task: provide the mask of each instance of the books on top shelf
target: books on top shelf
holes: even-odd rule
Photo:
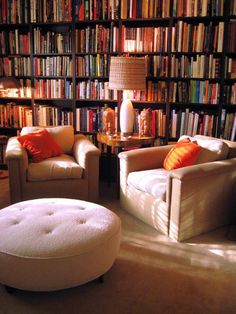
[[[184,17],[195,17],[214,16],[223,16],[224,12],[224,0],[213,1],[207,0],[173,0],[173,6],[172,8],[173,16]]]
[[[30,8],[31,22],[34,23],[49,23],[64,22],[68,22],[72,20],[72,0],[55,0],[51,1],[39,0],[30,0]],[[20,2],[23,0],[18,0],[16,1]],[[25,0],[26,2],[29,0]]]
[[[98,20],[111,20],[118,19],[119,15],[120,5],[120,0],[75,0],[75,13],[76,21]]]

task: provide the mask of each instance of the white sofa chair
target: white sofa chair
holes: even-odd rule
[[[22,147],[16,137],[11,137],[8,142],[6,150],[6,157],[9,173],[10,197],[12,203],[35,198],[50,197],[63,197],[80,199],[90,201],[97,201],[99,190],[99,159],[100,153],[99,149],[88,140],[84,135],[80,134],[75,135],[74,130],[72,126],[58,126],[56,127],[45,127],[51,136],[62,149],[64,153],[60,156],[49,158],[37,163],[30,162],[26,149]],[[22,135],[42,129],[41,127],[25,127],[20,131]]]
[[[123,152],[119,154],[120,162],[120,199],[121,207],[129,212],[138,218],[174,240],[181,241],[214,229],[227,224],[232,220],[232,215],[236,216],[236,142],[233,142],[197,135],[194,138],[203,149],[205,155],[200,156],[195,165],[185,167],[168,171],[163,168],[163,161],[173,145],[145,148]]]

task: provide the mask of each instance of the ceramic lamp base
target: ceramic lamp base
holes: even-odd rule
[[[134,111],[132,103],[129,99],[124,99],[121,105],[120,112],[120,131],[122,136],[129,136],[133,134],[134,116]]]

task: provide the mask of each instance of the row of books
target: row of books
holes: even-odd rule
[[[180,110],[172,109],[169,127],[169,136],[173,138],[177,138],[184,134],[191,136],[198,134],[209,136],[216,136],[216,132],[218,120],[217,115],[202,111],[191,111],[188,107],[184,110]],[[32,110],[29,106],[21,105],[12,102],[5,104],[0,104],[0,127],[9,127],[20,128],[33,125],[33,115]],[[44,126],[49,125],[53,126],[60,125],[73,125],[73,112],[64,109],[44,104],[45,105],[34,105],[34,111],[35,125]],[[80,108],[76,108],[76,132],[102,132],[104,128],[103,125],[103,115],[104,107],[84,107]],[[230,113],[223,109],[220,123],[221,125],[221,136],[225,139],[234,141],[236,137],[236,113]],[[166,124],[166,112],[162,109],[151,110],[152,115],[151,128],[151,134],[156,137],[160,137],[165,136]],[[140,126],[140,110],[135,108],[134,123],[134,132],[139,134]],[[118,110],[116,106],[115,111],[116,123],[115,121],[116,133],[118,128],[117,119]]]
[[[179,138],[180,136],[185,134],[191,136],[198,134],[209,136],[217,136],[217,131],[218,115],[203,111],[191,111],[188,107],[184,110],[171,109],[171,114],[169,128],[169,137],[175,138]],[[104,132],[103,117],[104,107],[99,107],[88,107],[76,108],[76,132]],[[151,117],[150,133],[155,137],[161,137],[165,136],[166,128],[166,112],[162,109],[151,110]],[[236,113],[227,113],[225,110],[222,114],[221,125],[222,137],[231,140],[235,140],[236,130]],[[134,133],[139,133],[140,129],[140,117],[141,109],[134,109]],[[114,132],[116,133],[118,129],[117,121],[118,111],[116,106],[115,111],[115,128]]]
[[[117,91],[109,89],[108,86],[108,82],[99,81],[96,79],[94,80],[88,80],[79,82],[76,86],[76,97],[77,99],[98,100],[117,100]]]
[[[235,83],[231,85],[224,85],[223,100],[223,101],[225,104],[229,104],[236,105],[236,83]]]
[[[118,52],[119,46],[119,28],[111,23],[111,27],[107,27],[102,25],[97,25],[93,27],[89,26],[84,29],[75,29],[75,49],[76,53],[87,53],[114,52]]]
[[[72,51],[72,45],[71,30],[69,29],[65,30],[65,32],[61,33],[63,32],[48,31],[38,28],[40,27],[35,27],[37,28],[34,28],[34,52],[35,54],[46,53],[71,53]]]
[[[209,0],[173,0],[173,9],[172,7],[173,16],[184,17],[215,16],[223,16],[224,12],[224,0],[219,0],[215,1]]]
[[[67,125],[73,125],[73,112],[65,109],[45,104],[40,104],[42,105],[35,104],[34,107],[34,113],[35,125],[42,126],[48,126]]]
[[[169,60],[168,56],[158,55],[150,55],[145,57],[147,69],[146,71],[147,75],[147,76],[160,77],[168,77],[168,64]]]
[[[103,118],[104,107],[100,107],[94,106],[96,107],[86,107],[76,108],[76,131],[81,132],[102,132],[103,130]],[[117,109],[116,107],[116,111],[117,113]]]
[[[31,107],[23,105],[17,104],[12,102],[10,103],[4,104],[0,104],[0,127],[6,127],[21,128],[25,126],[32,126],[33,124],[32,111]]]
[[[125,52],[167,52],[168,40],[168,27],[131,27],[127,27],[124,25],[122,25],[122,51]]]
[[[30,1],[32,0],[1,0],[0,3],[0,23],[2,24],[7,23],[11,24],[12,23],[28,23],[30,19]]]
[[[70,80],[62,79],[36,79],[34,85],[34,96],[39,99],[42,98],[52,99],[55,98],[68,99],[72,99],[73,97],[73,84]]]
[[[223,46],[224,22],[220,22],[217,24],[210,23],[205,25],[204,23],[194,24],[185,22],[179,20],[172,29],[172,39],[171,50],[178,52],[222,52]]]
[[[51,57],[35,57],[34,60],[34,75],[37,76],[72,76],[73,74],[73,68],[72,57],[66,56],[55,56]]]
[[[30,0],[30,4],[31,22],[34,23],[45,23],[64,22],[71,21],[72,19],[72,0],[55,0],[51,1],[41,0]]]
[[[0,58],[0,76],[30,76],[31,74],[31,66],[30,57],[2,57],[4,58]]]
[[[170,102],[190,103],[209,104],[218,104],[219,94],[219,83],[210,83],[209,80],[204,81],[196,80],[191,80],[189,81],[178,81],[170,82],[169,94],[169,98]],[[108,86],[108,82],[100,82],[97,80],[88,80],[77,83],[76,97],[79,99],[93,99],[108,100],[117,99],[117,94],[115,91],[109,90]],[[168,83],[165,81],[160,81],[156,82],[148,81],[146,91],[139,91],[131,92],[130,95],[131,99],[141,101],[149,101],[161,103],[166,102],[167,100]]]
[[[76,19],[77,21],[96,20],[118,19],[119,18],[120,4],[120,0],[75,0],[75,13]]]
[[[236,53],[236,20],[234,19],[235,20],[230,20],[228,27],[228,38],[230,38],[231,39],[227,41],[227,52],[234,53]]]
[[[236,0],[231,0],[230,5],[230,15],[236,15]]]
[[[221,123],[221,136],[225,139],[229,140],[234,141],[236,140],[236,113],[230,113],[225,111],[227,110],[223,109],[222,108]]]
[[[24,30],[14,29],[16,30],[0,31],[0,54],[7,54],[5,55],[14,54],[30,54],[30,32]]]
[[[120,15],[121,19],[130,19],[141,18],[143,19],[148,18],[162,18],[169,17],[170,13],[170,0],[148,0],[150,1],[144,0],[121,0],[121,4]]]
[[[76,75],[81,76],[96,76],[101,77],[108,76],[109,72],[109,61],[110,57],[106,54],[105,55],[99,54],[95,55],[86,55],[82,57],[77,57],[76,60]]]
[[[225,77],[228,78],[235,79],[236,77],[236,57],[235,59],[227,57],[226,56],[225,65]]]
[[[219,83],[210,83],[209,80],[204,81],[194,80],[186,81],[171,82],[170,85],[169,96],[171,102],[190,103],[209,104],[218,104],[219,98],[219,91],[220,93]]]
[[[180,56],[172,55],[171,58],[171,77],[190,78],[219,78],[220,74],[220,58],[215,57],[211,54],[209,55],[198,55],[189,57],[184,55]]]
[[[184,111],[180,110],[173,109],[171,112],[170,127],[170,137],[177,138],[184,134],[186,135],[193,136],[197,134],[208,136],[216,136],[216,131],[218,120],[217,115],[204,112],[205,111],[199,112],[190,111],[188,107]]]

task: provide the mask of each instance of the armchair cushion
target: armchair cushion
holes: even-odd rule
[[[53,139],[61,148],[65,154],[72,154],[72,151],[74,143],[74,130],[72,126],[57,126],[53,127],[45,127]],[[21,135],[23,135],[40,130],[45,129],[42,127],[23,127],[21,131]]]
[[[18,140],[24,148],[26,148],[33,162],[39,162],[43,160],[48,158],[57,156],[62,154],[63,152],[59,145],[56,143],[46,129],[43,129],[38,131],[26,134],[18,137]]]
[[[158,169],[154,169],[141,171],[136,171],[129,173],[127,181],[128,185],[132,186],[137,189],[139,190],[150,194],[156,198],[160,199],[164,201],[166,200],[166,191],[168,171],[162,168]]]
[[[180,137],[179,141],[181,141],[184,139],[188,139],[191,141],[195,141],[202,148],[195,163],[195,164],[199,164],[203,163],[216,161],[219,160],[223,160],[227,158],[229,152],[229,148],[227,144],[222,140],[221,139],[204,136],[198,135],[193,136],[195,137],[191,137],[184,135]]]
[[[184,138],[175,145],[170,151],[167,155],[164,161],[163,165],[166,170],[171,170],[184,167],[189,166],[194,164],[200,152],[201,148],[197,143],[193,142],[188,138]]]
[[[77,163],[73,157],[69,155],[64,154],[57,157],[49,158],[42,161],[38,163],[30,163],[28,168],[27,177],[28,181],[43,181],[47,180],[70,179],[78,179],[82,178],[83,172],[83,168]]]

